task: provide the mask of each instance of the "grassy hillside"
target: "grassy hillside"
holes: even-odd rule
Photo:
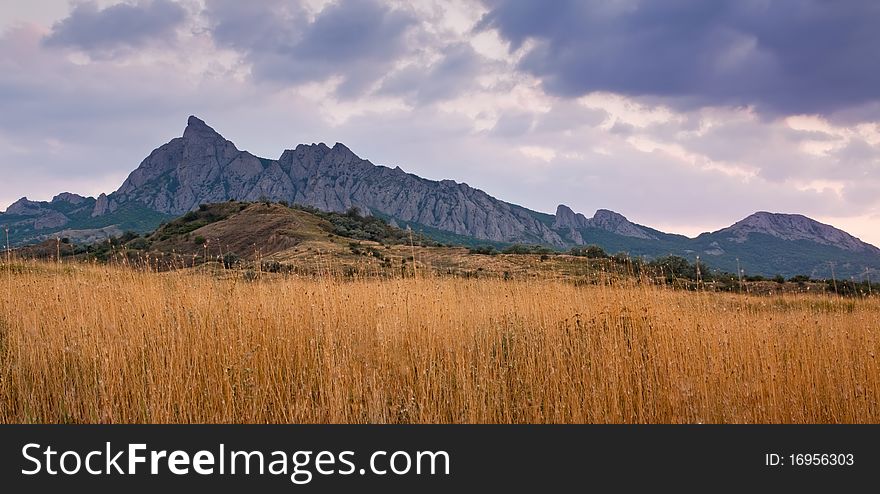
[[[312,208],[265,202],[253,203],[231,201],[223,203],[205,205],[163,225],[146,238],[149,250],[167,253],[200,254],[204,251],[233,254],[250,260],[258,256],[266,256],[303,246],[336,250],[342,246],[346,248],[353,242],[374,245],[401,245],[406,244],[434,246],[436,242],[425,236],[393,227],[380,218],[361,216],[356,209],[345,213],[325,212]]]

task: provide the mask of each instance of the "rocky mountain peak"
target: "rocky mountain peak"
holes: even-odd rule
[[[561,218],[569,218],[575,215],[573,210],[567,206],[563,204],[559,204],[557,207],[556,214],[557,220]]]
[[[628,222],[627,218],[619,213],[610,210],[604,209],[598,209],[593,217],[594,222],[599,222],[616,225],[621,223]]]
[[[863,251],[871,247],[869,245],[841,230],[799,214],[786,214],[761,211],[748,216],[731,226],[719,231],[728,235],[729,240],[739,243],[745,242],[751,233],[764,234],[785,240],[806,240],[822,244],[829,245],[856,252]]]
[[[209,126],[202,120],[194,116],[189,116],[188,118],[187,125],[184,131],[183,137],[186,138],[222,137],[213,128]]]
[[[616,212],[605,209],[598,209],[591,220],[592,227],[603,229],[621,235],[638,238],[649,239],[657,239],[654,235],[631,222],[624,216]]]
[[[582,214],[573,212],[569,207],[563,205],[558,205],[556,215],[553,227],[556,229],[571,229],[576,230],[586,228],[595,228],[604,230],[621,235],[631,237],[649,239],[657,238],[649,232],[628,221],[623,215],[606,209],[601,209],[597,210],[593,217],[588,219]]]
[[[26,215],[30,215],[39,214],[41,208],[39,203],[29,200],[26,196],[21,198],[9,206],[6,211],[5,214]]]
[[[8,207],[4,215],[12,215],[24,217],[27,219],[17,221],[18,225],[27,224],[35,230],[42,230],[60,227],[68,222],[68,218],[63,214],[49,207],[49,204],[45,202],[31,201],[27,197],[23,197]],[[13,230],[17,226],[13,224]]]
[[[67,192],[63,192],[53,197],[51,202],[54,203],[64,202],[68,203],[72,205],[77,205],[83,203],[88,199],[86,197],[73,193]]]
[[[354,162],[364,161],[359,157],[346,146],[343,143],[336,142],[330,151],[330,152],[336,156],[336,161],[344,164],[348,164]]]
[[[571,208],[561,203],[557,208],[553,228],[558,229],[577,229],[589,227],[589,221],[582,213],[575,213]]]

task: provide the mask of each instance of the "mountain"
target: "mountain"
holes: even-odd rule
[[[562,247],[566,243],[532,211],[495,199],[482,191],[450,180],[430,181],[394,168],[379,166],[360,158],[339,142],[331,148],[323,144],[300,145],[283,153],[277,161],[259,158],[245,151],[241,151],[197,117],[190,117],[183,135],[153,151],[113,194],[99,197],[93,215],[98,216],[111,212],[126,204],[137,203],[164,214],[176,215],[194,209],[200,204],[234,199],[254,201],[263,198],[307,205],[330,211],[342,211],[354,206],[369,214],[377,213],[407,224],[420,225],[459,235],[497,242],[521,242],[544,243]]]
[[[869,251],[871,246],[841,230],[835,228],[829,225],[823,224],[802,215],[790,214],[777,214],[765,212],[759,212],[753,214],[729,227],[715,232],[715,235],[723,236],[729,240],[738,243],[747,242],[750,234],[765,234],[779,239],[793,241],[804,240],[856,252]]]
[[[154,230],[161,222],[199,208],[200,204],[217,203],[232,199],[246,201],[270,200],[301,204],[327,211],[344,211],[352,207],[386,220],[392,225],[423,232],[441,242],[469,245],[522,243],[541,244],[561,249],[577,245],[598,244],[609,252],[625,252],[635,256],[654,257],[673,254],[693,259],[698,256],[713,268],[767,275],[859,276],[880,271],[880,250],[844,232],[802,216],[759,212],[721,230],[690,239],[634,223],[618,213],[600,208],[590,219],[561,204],[554,215],[534,211],[495,198],[478,189],[451,180],[433,181],[362,159],[344,145],[304,144],[284,151],[277,160],[258,157],[235,146],[200,119],[191,116],[181,137],[175,138],[150,153],[115,192],[90,198],[68,193],[59,194],[49,203],[20,199],[0,215],[0,225],[9,226],[11,243],[18,244],[65,236],[77,241],[101,238],[128,230],[143,232]]]
[[[171,216],[153,210],[143,204],[130,203],[102,215],[94,215],[95,208],[99,200],[66,192],[57,195],[50,201],[32,201],[24,197],[9,206],[5,212],[0,214],[0,226],[9,228],[9,240],[12,245],[38,242],[48,238],[65,237],[80,243],[87,243],[118,235],[128,230],[137,231],[149,231]]]
[[[798,272],[818,278],[828,278],[835,276],[842,278],[876,276],[879,272],[880,249],[836,228],[800,215],[757,212],[729,227],[710,233],[702,234],[690,242],[691,246],[709,265],[733,272],[740,266],[748,272],[759,274],[782,273],[790,277],[790,273]]]

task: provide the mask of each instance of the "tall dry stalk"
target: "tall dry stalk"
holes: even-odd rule
[[[875,298],[847,299],[826,296],[782,295],[771,297],[675,291],[636,280],[584,286],[562,281],[437,278],[427,273],[398,279],[281,276],[248,283],[234,270],[218,270],[219,277],[195,272],[153,272],[122,267],[76,264],[18,263],[2,268],[0,292],[0,422],[282,422],[423,423],[622,422],[626,423],[731,422],[880,422],[880,368],[875,357],[880,351],[880,302]]]

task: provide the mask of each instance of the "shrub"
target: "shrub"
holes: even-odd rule
[[[222,259],[224,268],[229,269],[236,266],[240,261],[239,256],[231,252],[224,255]]]
[[[502,252],[506,254],[539,254],[548,255],[554,252],[552,249],[541,245],[530,245],[514,244],[505,248]]]
[[[139,237],[128,242],[127,246],[129,249],[140,250],[147,250],[150,246],[150,242],[145,238]]]
[[[665,256],[651,261],[650,266],[661,271],[666,277],[668,281],[678,278],[696,279],[696,268],[687,261],[687,259],[677,256]]]
[[[264,260],[261,264],[261,270],[266,272],[273,273],[277,273],[281,271],[282,267],[281,262],[274,260]]]
[[[585,247],[575,247],[569,250],[570,255],[599,259],[600,258],[609,258],[608,254],[602,248],[597,245],[590,245]]]
[[[495,255],[499,252],[492,246],[486,245],[474,247],[469,248],[469,253],[472,254]]]
[[[586,250],[586,256],[589,258],[609,258],[608,254],[600,247],[596,245],[589,245]]]

